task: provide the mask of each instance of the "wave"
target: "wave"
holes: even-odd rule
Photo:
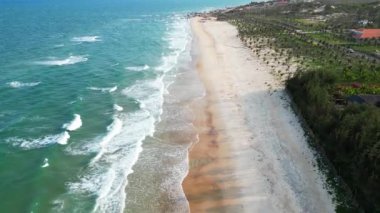
[[[116,86],[112,87],[107,87],[103,88],[95,87],[88,87],[87,89],[95,91],[107,92],[111,93],[116,91],[118,88],[119,87]]]
[[[74,37],[70,40],[73,42],[78,42],[82,43],[83,42],[87,42],[89,43],[103,41],[100,38],[100,36],[84,36],[80,37]]]
[[[78,182],[72,182],[68,184],[69,195],[82,196],[96,195],[95,205],[92,212],[123,212],[125,207],[125,203],[127,196],[125,188],[128,184],[128,177],[133,171],[133,167],[137,161],[142,150],[143,141],[148,137],[153,137],[157,123],[162,115],[165,90],[165,75],[177,65],[180,55],[186,48],[189,36],[180,35],[179,31],[184,32],[181,27],[186,26],[187,23],[185,19],[174,19],[175,24],[169,30],[177,31],[166,36],[171,39],[170,46],[171,52],[162,57],[162,62],[161,66],[156,67],[158,77],[156,79],[142,80],[129,87],[122,90],[122,94],[132,98],[140,103],[140,109],[136,111],[128,113],[117,113],[105,136],[97,140],[75,145],[81,147],[70,150],[75,154],[77,150],[83,150],[89,154],[96,150],[97,154],[90,163],[88,167],[80,174]],[[142,66],[135,69],[132,71],[146,69],[150,69]],[[103,87],[95,90],[105,91]],[[86,150],[87,147],[95,147],[90,150]],[[181,42],[176,41],[176,35]],[[178,49],[175,44],[181,44]],[[61,202],[60,199],[56,202]]]
[[[187,46],[189,43],[191,36],[188,21],[179,16],[173,16],[174,23],[169,29],[169,31],[165,38],[166,41],[168,41],[169,49],[172,50],[170,54],[163,56],[161,65],[155,68],[155,70],[164,73],[168,72],[174,69],[178,62],[180,55],[185,51]]]
[[[162,113],[162,107],[164,100],[163,94],[164,96],[165,85],[163,80],[163,76],[153,80],[137,81],[133,86],[126,88],[122,90],[122,94],[128,97],[135,99],[139,104],[141,109],[146,110],[158,121],[160,120],[160,116]]]
[[[63,128],[69,131],[74,131],[78,129],[82,126],[82,122],[81,117],[79,114],[74,114],[74,119],[69,123],[64,124],[62,127]]]
[[[62,145],[66,145],[67,144],[69,139],[70,139],[70,136],[68,132],[66,131],[62,133],[61,133],[59,137],[57,139],[57,143]]]
[[[41,138],[35,139],[26,139],[18,138],[16,137],[7,139],[6,142],[18,147],[28,150],[33,149],[43,148],[53,144],[58,144],[65,145],[67,144],[70,137],[69,133],[66,131],[56,135],[49,135]]]
[[[53,60],[43,61],[38,61],[34,63],[40,65],[53,66],[57,66],[72,65],[78,63],[85,62],[89,59],[83,56],[71,56],[65,59],[57,60],[58,59]]]
[[[126,67],[125,69],[132,71],[144,71],[149,69],[150,67],[149,65],[145,65],[143,66],[134,66]]]
[[[49,166],[48,158],[45,158],[42,166],[41,167],[41,168],[45,168]]]
[[[119,105],[115,104],[114,103],[113,109],[117,111],[122,111],[125,109]]]
[[[13,88],[31,87],[33,87],[38,85],[42,82],[33,82],[25,83],[18,81],[13,81],[6,84]]]
[[[122,212],[126,196],[125,192],[125,188],[128,183],[127,176],[133,172],[132,168],[142,150],[142,141],[149,135],[153,135],[155,126],[155,120],[149,112],[141,110],[136,112],[118,116],[108,128],[107,135],[100,140],[100,143],[93,144],[93,146],[99,145],[99,150],[97,156],[93,159],[88,168],[80,177],[80,181],[68,184],[69,188],[69,192],[76,195],[80,194],[84,195],[91,194],[97,195],[95,206],[92,212]],[[89,146],[88,144],[83,146]]]
[[[120,119],[116,118],[115,117],[113,123],[108,126],[107,129],[108,133],[106,135],[102,140],[100,143],[101,150],[98,153],[95,157],[91,162],[91,164],[93,164],[99,160],[107,150],[107,146],[113,138],[121,132],[123,123],[122,122]]]

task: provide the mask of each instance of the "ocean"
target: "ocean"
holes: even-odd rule
[[[186,15],[190,12],[202,11],[247,3],[247,0],[123,0],[64,0],[0,0],[0,212],[188,212],[188,205],[180,184],[188,170],[187,153],[189,146],[198,139],[191,124],[192,115],[188,105],[194,100],[203,96],[204,92],[195,72],[194,58],[196,53],[192,48],[193,39]]]

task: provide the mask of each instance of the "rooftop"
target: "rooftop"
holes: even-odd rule
[[[380,38],[380,29],[359,29],[357,30],[353,30],[354,34],[353,36],[356,38],[366,39],[367,38]]]

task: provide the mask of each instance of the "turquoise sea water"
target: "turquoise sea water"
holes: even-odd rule
[[[164,152],[166,148],[156,149],[156,153],[149,153],[152,159],[141,158],[140,153],[144,153],[144,143],[156,143],[146,137],[154,136],[158,123],[163,121],[162,117],[165,94],[169,93],[169,87],[176,79],[176,72],[186,72],[185,64],[189,64],[191,36],[186,13],[246,3],[242,0],[143,0],[137,1],[107,0],[62,1],[54,0],[22,0],[10,1],[0,0],[0,212],[141,212],[141,198],[148,193],[137,192],[149,188],[151,195],[158,191],[155,184],[143,187],[156,179],[143,181],[136,185],[136,181],[128,185],[130,175],[134,173],[134,179],[139,179],[139,171],[150,171],[148,161],[161,162],[155,159],[156,154]],[[154,166],[170,167],[172,164]],[[160,178],[165,179],[165,174],[161,174]]]

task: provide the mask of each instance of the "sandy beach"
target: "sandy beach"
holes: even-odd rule
[[[200,78],[204,85],[207,94],[202,100],[194,102],[193,106],[196,116],[194,123],[199,136],[199,142],[192,146],[189,153],[189,173],[182,184],[192,212],[334,212],[335,207],[330,194],[324,186],[324,176],[319,173],[316,164],[313,151],[309,148],[302,128],[297,118],[289,105],[289,100],[280,81],[270,73],[270,67],[255,56],[244,45],[237,36],[237,30],[231,24],[196,17],[191,19],[191,24],[197,52],[197,67]]]

